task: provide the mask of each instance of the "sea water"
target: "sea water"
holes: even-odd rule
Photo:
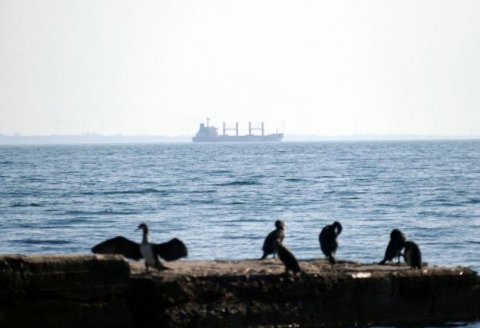
[[[432,265],[464,265],[480,270],[480,141],[394,141],[390,142],[346,142],[247,144],[150,144],[141,145],[0,146],[0,253],[87,253],[93,245],[107,238],[120,235],[139,241],[142,234],[134,230],[142,221],[150,225],[152,241],[161,242],[174,237],[180,238],[189,246],[189,259],[243,259],[260,257],[264,237],[274,228],[274,220],[283,219],[287,225],[285,243],[298,258],[322,258],[317,237],[322,227],[336,220],[343,224],[344,229],[339,238],[338,259],[375,263],[382,259],[392,228],[400,229],[421,247],[424,261]]]
[[[264,238],[274,227],[274,220],[283,219],[288,227],[284,244],[300,259],[323,258],[319,246],[318,235],[322,227],[339,220],[344,228],[339,238],[338,259],[372,263],[382,260],[391,229],[398,228],[419,245],[424,261],[431,265],[454,266],[461,265],[480,270],[480,140],[457,140],[453,141],[404,141],[229,144],[189,144],[0,146],[0,253],[89,253],[92,245],[120,234],[135,241],[141,241],[141,233],[135,230],[139,223],[145,222],[150,226],[152,242],[162,242],[174,237],[182,239],[189,248],[189,259],[259,259]]]

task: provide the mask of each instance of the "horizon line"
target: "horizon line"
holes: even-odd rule
[[[115,134],[107,135],[94,133],[72,134],[34,135],[19,135],[21,134],[10,135],[0,134],[0,145],[57,144],[80,144],[137,143],[183,143],[192,141],[192,136],[179,135],[175,136],[149,135],[133,135]],[[476,140],[480,139],[480,135],[433,135],[411,134],[360,134],[325,136],[313,134],[292,134],[284,137],[283,142],[335,141],[387,141],[444,140]]]

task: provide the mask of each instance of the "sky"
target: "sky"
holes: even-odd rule
[[[321,1],[249,0],[236,1],[220,0],[141,0],[137,1],[115,0],[0,0],[0,134],[38,135],[95,133],[105,134],[181,136],[193,135],[207,116],[213,125],[220,127],[223,121],[232,126],[239,121],[241,134],[246,133],[249,121],[255,126],[264,120],[267,133],[283,130],[286,134],[331,136],[350,135],[383,135],[480,136],[480,1],[412,0]]]

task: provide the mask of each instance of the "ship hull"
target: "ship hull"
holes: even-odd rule
[[[227,135],[211,136],[196,136],[192,138],[192,142],[279,142],[283,139],[283,134],[278,133],[276,134],[272,134],[261,136],[254,135],[234,136]]]

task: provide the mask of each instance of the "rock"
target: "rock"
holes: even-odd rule
[[[256,261],[245,260],[241,261],[187,261],[171,263],[172,270],[148,276],[142,274],[141,267],[132,266],[132,290],[148,281],[152,283],[149,294],[158,296],[148,298],[148,305],[156,315],[142,316],[134,314],[137,326],[144,327],[152,324],[164,327],[259,326],[307,325],[316,326],[408,325],[476,320],[480,317],[480,280],[475,272],[467,268],[424,268],[420,270],[413,270],[404,265],[366,265],[350,262],[339,262],[334,268],[324,260],[300,261],[304,274],[294,275],[285,275],[283,265],[277,260]],[[166,302],[169,294],[177,302]],[[248,268],[248,277],[243,273]]]
[[[130,278],[130,267],[123,257],[107,255],[69,256],[37,256],[5,255],[0,257],[0,327],[103,327],[109,322],[119,327],[130,327],[132,320],[126,305],[126,295],[129,289]]]
[[[480,281],[476,273],[468,268],[448,268],[426,267],[415,271],[404,265],[370,265],[341,261],[333,267],[324,260],[299,261],[303,271],[299,274],[285,274],[283,265],[279,260],[205,261],[178,261],[169,263],[170,270],[146,273],[141,262],[128,262],[121,256],[94,255],[84,256],[35,256],[7,255],[0,257],[0,327],[201,327],[224,326],[234,327],[253,326],[311,326],[424,325],[460,321],[478,320],[480,316]]]

